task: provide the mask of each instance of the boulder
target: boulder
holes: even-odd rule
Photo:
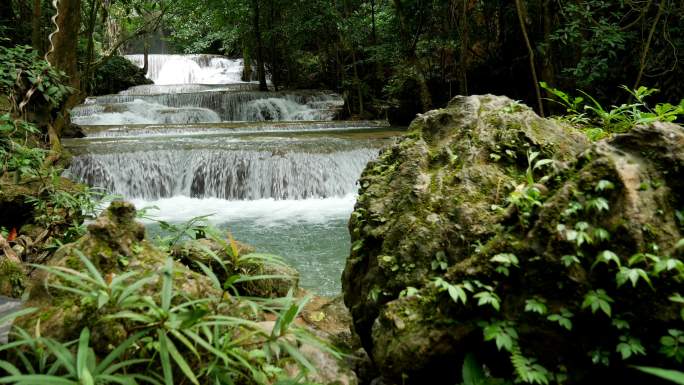
[[[232,276],[237,275],[243,275],[258,278],[237,283],[234,285],[241,295],[268,298],[277,298],[286,296],[290,290],[297,292],[299,280],[299,271],[281,262],[278,257],[254,253],[254,247],[235,241],[229,241],[212,238],[203,238],[195,240],[189,240],[173,248],[172,255],[193,270],[202,273],[202,269],[197,262],[209,267],[215,272],[219,281],[224,282]],[[233,244],[235,248],[235,257],[233,253]],[[260,275],[264,279],[258,279]]]
[[[531,109],[505,97],[487,95],[454,98],[445,109],[431,111],[414,119],[406,136],[384,150],[363,172],[358,200],[349,223],[353,246],[343,274],[343,293],[362,343],[387,382],[449,384],[460,382],[460,365],[467,353],[474,353],[492,374],[529,381],[527,367],[545,371],[546,378],[567,378],[567,383],[620,378],[631,384],[635,378],[628,364],[673,365],[659,353],[661,337],[682,324],[680,305],[667,299],[681,289],[681,269],[663,272],[649,283],[620,283],[621,268],[653,271],[655,260],[631,259],[633,255],[648,253],[675,265],[682,256],[674,245],[684,236],[684,129],[672,124],[651,124],[594,144],[571,126],[537,116]],[[626,341],[638,341],[649,354],[624,353]]]
[[[86,235],[73,243],[62,246],[46,264],[52,267],[65,267],[81,272],[88,271],[78,255],[80,253],[88,258],[103,277],[108,280],[128,272],[140,272],[144,274],[163,271],[168,255],[156,247],[146,239],[144,226],[136,220],[136,209],[131,203],[115,201],[92,223],[88,225]],[[81,330],[87,326],[91,327],[101,353],[106,352],[109,346],[116,346],[128,337],[124,322],[112,321],[101,322],[101,318],[116,308],[98,308],[96,303],[86,302],[76,294],[52,288],[51,284],[65,284],[61,279],[38,268],[30,277],[28,286],[29,294],[26,306],[40,309],[40,311],[17,321],[18,325],[30,331],[40,322],[42,335],[64,341],[78,338]],[[211,296],[220,296],[220,292],[213,287],[208,277],[191,270],[180,263],[174,263],[174,285],[175,291],[182,292],[190,299],[199,299]],[[151,296],[159,295],[161,283],[160,274],[155,274],[156,278],[142,289]]]
[[[102,66],[98,67],[94,75],[93,88],[90,93],[92,95],[97,95],[114,94],[135,86],[142,85],[153,84],[152,80],[146,78],[145,72],[126,58],[119,56],[115,56],[109,59]]]

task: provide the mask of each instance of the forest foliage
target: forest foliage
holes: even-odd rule
[[[162,1],[154,0],[78,0],[82,10],[78,49],[80,67],[86,91],[94,78],[93,72],[111,55],[124,52],[148,52],[216,53],[245,58],[262,81],[269,76],[275,88],[328,88],[345,94],[349,113],[365,116],[382,116],[388,112],[393,120],[408,123],[415,113],[442,106],[456,94],[504,94],[532,105],[540,112],[560,111],[544,98],[547,94],[537,86],[539,81],[561,90],[583,90],[605,105],[627,101],[631,96],[614,92],[621,84],[635,90],[642,86],[660,90],[657,101],[678,101],[684,92],[684,71],[681,64],[684,56],[684,4],[678,1],[629,0],[625,1],[585,0],[570,2],[547,0],[460,0],[438,1],[414,0],[211,0],[199,2],[195,0]],[[14,43],[30,43],[42,53],[48,48],[47,35],[52,29],[48,17],[54,12],[48,1],[13,0],[3,3],[1,26]]]

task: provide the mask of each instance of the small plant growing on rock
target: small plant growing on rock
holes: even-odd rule
[[[555,101],[566,108],[567,115],[563,118],[577,125],[584,127],[590,139],[594,140],[604,138],[607,134],[624,132],[637,125],[658,122],[673,122],[684,117],[684,98],[679,104],[675,105],[668,103],[660,103],[652,107],[645,101],[648,97],[658,92],[658,90],[642,86],[635,90],[622,86],[621,88],[628,93],[633,101],[609,108],[603,106],[591,96],[584,92],[580,91],[584,96],[574,97],[560,90],[550,87],[547,83],[541,82],[540,86],[555,97]]]

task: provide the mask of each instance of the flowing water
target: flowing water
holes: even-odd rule
[[[81,125],[86,138],[65,140],[65,145],[76,155],[67,174],[78,180],[133,201],[137,207],[156,207],[150,213],[160,220],[179,223],[197,216],[211,214],[210,222],[229,231],[240,241],[253,245],[258,251],[281,255],[301,272],[301,285],[322,295],[336,295],[340,289],[339,279],[349,248],[347,222],[355,201],[358,177],[365,166],[397,132],[382,122],[331,121],[342,106],[340,97],[327,91],[282,92],[255,92],[253,83],[240,81],[241,61],[206,55],[151,55],[148,76],[160,84],[135,87],[119,94],[88,99],[87,103],[74,109],[74,121]],[[131,60],[142,66],[141,57],[133,56]]]

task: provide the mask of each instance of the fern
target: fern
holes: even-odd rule
[[[531,358],[525,357],[522,353],[520,346],[516,344],[511,351],[511,355],[510,359],[517,377],[520,381],[531,384],[549,385],[552,375],[547,369],[537,362],[536,358]]]

